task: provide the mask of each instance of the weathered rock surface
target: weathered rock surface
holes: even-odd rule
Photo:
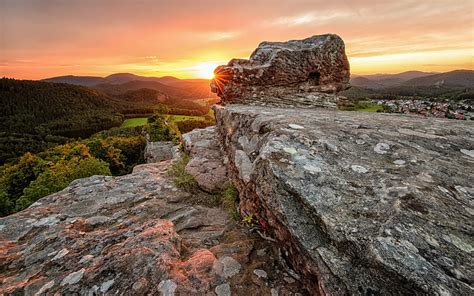
[[[299,292],[304,293],[299,282],[287,286],[284,280],[285,275],[278,257],[269,252],[262,255],[260,250],[271,250],[269,243],[252,234],[231,220],[224,209],[210,207],[192,202],[193,196],[174,187],[167,173],[171,161],[136,166],[132,174],[119,177],[95,176],[74,181],[63,191],[43,198],[26,210],[0,219],[0,295],[214,295],[216,291],[222,295],[270,295],[272,289],[281,291],[281,296]],[[254,284],[250,276],[255,268],[265,269],[270,278],[267,285]]]
[[[282,256],[289,257],[295,269],[302,274],[301,280],[313,294],[334,295],[473,295],[474,211],[473,207],[474,193],[472,169],[474,162],[474,126],[472,122],[451,121],[444,119],[426,119],[412,116],[321,110],[284,109],[235,105],[216,108],[217,126],[225,152],[229,157],[229,173],[240,192],[240,208],[244,215],[253,214],[261,225],[266,225],[269,235],[278,241],[285,251]]]
[[[153,142],[147,141],[145,149],[145,153],[144,155],[146,163],[154,163],[172,159],[176,157],[177,152],[176,148],[172,141],[166,142]]]
[[[200,188],[205,191],[211,193],[217,193],[223,190],[228,181],[227,174],[227,170],[225,164],[225,157],[221,154],[220,144],[216,136],[215,127],[209,127],[205,129],[196,129],[183,135],[183,140],[184,148],[191,156],[190,160],[186,166],[185,171],[194,176]]]
[[[245,103],[260,105],[268,105],[285,106],[289,105],[303,107],[331,107],[335,108],[338,98],[334,93],[348,88],[350,75],[349,63],[345,53],[345,46],[343,40],[338,35],[329,34],[311,37],[303,40],[294,40],[286,42],[262,42],[252,54],[249,60],[239,59],[233,59],[227,65],[216,68],[215,77],[211,84],[211,88],[224,102]]]

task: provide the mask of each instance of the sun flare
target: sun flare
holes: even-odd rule
[[[205,62],[204,62],[196,65],[194,68],[198,77],[208,79],[212,79],[214,76],[214,70],[218,65],[213,63]]]

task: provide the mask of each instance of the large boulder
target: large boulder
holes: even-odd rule
[[[296,269],[302,273],[302,280],[314,295],[472,295],[474,267],[472,256],[474,249],[473,199],[474,193],[472,170],[474,163],[474,127],[471,122],[442,119],[430,119],[401,115],[348,112],[319,109],[309,110],[238,105],[216,108],[217,125],[223,147],[229,159],[229,174],[239,190],[242,215],[256,219],[269,236],[276,240]]]
[[[289,105],[305,107],[321,106],[326,107],[335,107],[338,97],[334,93],[348,88],[350,75],[348,60],[345,53],[345,46],[343,41],[339,36],[331,34],[310,37],[303,40],[293,40],[286,42],[262,42],[252,54],[249,60],[239,59],[233,59],[227,65],[217,67],[215,71],[215,77],[211,83],[211,89],[225,102],[249,103],[254,104]]]

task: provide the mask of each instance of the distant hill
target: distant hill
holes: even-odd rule
[[[392,99],[413,97],[430,99],[431,100],[446,100],[462,102],[474,104],[474,71],[470,70],[456,70],[451,72],[432,74],[424,72],[413,71],[397,74],[381,74],[365,76],[353,76],[351,79],[352,88],[341,93],[351,99],[362,99],[366,98],[375,99]]]
[[[7,160],[23,154],[27,151],[35,152],[43,150],[53,143],[62,143],[71,138],[85,138],[96,132],[120,125],[123,120],[123,114],[140,114],[153,112],[156,103],[150,102],[140,102],[127,101],[119,97],[111,96],[97,90],[81,86],[63,83],[51,83],[35,81],[19,80],[3,78],[0,82],[0,164]]]
[[[467,87],[474,88],[474,70],[457,70],[453,71],[421,77],[411,79],[403,83],[404,86],[434,86],[438,87],[442,86],[447,87]]]
[[[368,78],[360,76],[361,77],[354,77],[350,79],[350,84],[353,86],[366,88],[373,89],[377,89],[383,87],[383,85],[374,80],[372,80]]]
[[[410,71],[394,74],[382,74],[360,75],[356,75],[356,77],[364,77],[373,80],[377,81],[389,79],[390,80],[402,81],[406,81],[415,78],[423,77],[435,74],[439,74],[434,72],[411,71]]]
[[[210,80],[204,79],[180,79],[172,76],[156,77],[146,77],[128,73],[117,73],[105,77],[83,76],[64,76],[49,78],[42,80],[48,82],[66,83],[91,87],[102,91],[111,95],[123,95],[131,91],[135,91],[143,89],[148,89],[157,91],[161,94],[167,96],[168,102],[186,100],[196,100],[207,99],[213,102],[217,101],[217,96],[210,91]],[[136,99],[137,95],[135,92],[134,96]]]
[[[63,76],[50,78],[41,80],[41,81],[48,82],[61,83],[65,83],[84,86],[91,86],[96,85],[102,83],[104,78],[100,77],[88,76],[77,76],[70,75],[66,76]]]
[[[384,74],[362,75],[352,75],[350,82],[352,86],[375,89],[398,86],[411,79],[429,76],[435,74],[431,72],[411,71],[394,74]]]
[[[204,86],[209,89],[210,80],[206,79],[180,79],[172,76],[156,77],[149,77],[141,76],[129,73],[116,73],[105,77],[91,76],[75,76],[71,75],[48,78],[41,80],[47,82],[66,83],[85,86],[96,86],[102,84],[107,84],[118,85],[133,81],[154,82],[160,83],[164,85],[172,86],[178,88],[194,88],[198,86]]]
[[[141,81],[137,80],[135,81],[131,81],[120,84],[113,84],[109,83],[101,84],[94,86],[95,89],[100,90],[106,93],[114,95],[123,94],[129,91],[135,91],[141,89],[148,89],[155,90],[174,98],[179,99],[193,99],[189,92],[183,89],[178,88],[171,86],[166,85],[159,82],[153,81]]]
[[[144,77],[129,73],[117,73],[105,77],[91,76],[75,76],[71,75],[55,77],[44,79],[41,81],[61,83],[66,83],[85,86],[94,86],[100,84],[120,84],[132,81],[153,81],[160,82],[160,80],[167,81],[172,81],[165,77],[163,79],[155,77]]]

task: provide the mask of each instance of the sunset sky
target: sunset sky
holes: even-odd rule
[[[346,51],[351,64],[351,72],[357,74],[382,73],[394,73],[408,70],[445,71],[456,69],[474,69],[474,5],[472,0],[406,0],[392,1],[370,0],[237,0],[181,0],[4,0],[0,0],[0,76],[28,79],[37,79],[68,74],[103,76],[113,73],[126,72],[149,76],[160,76],[171,75],[183,78],[204,77],[208,69],[220,64],[226,64],[232,57],[247,58],[261,41],[283,41],[303,38],[318,34],[331,33],[339,34],[346,41]]]

